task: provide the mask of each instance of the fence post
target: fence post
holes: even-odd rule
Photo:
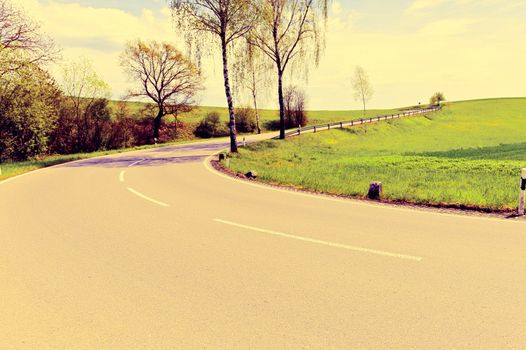
[[[522,168],[521,180],[521,184],[519,202],[519,209],[518,214],[522,217],[525,213],[525,202],[526,182],[526,168]]]
[[[247,138],[243,137],[243,147],[246,147],[246,139]]]
[[[316,126],[314,126],[313,131],[315,134],[317,131]]]
[[[301,126],[299,126],[298,129],[297,133],[298,131],[298,135],[301,135]]]
[[[327,125],[328,129],[329,131],[330,129],[330,124]]]
[[[343,128],[343,122],[340,122],[340,128]]]
[[[351,126],[355,125],[354,124],[354,121],[352,119],[351,121]]]

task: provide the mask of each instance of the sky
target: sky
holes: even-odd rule
[[[425,103],[434,92],[441,91],[451,100],[497,97],[526,96],[526,46],[523,41],[526,36],[526,0],[332,0],[326,35],[326,46],[319,65],[311,67],[307,79],[292,79],[290,74],[286,76],[286,82],[302,86],[308,95],[308,109],[359,109],[361,103],[353,99],[351,77],[356,65],[362,66],[368,73],[375,92],[369,104],[369,108],[390,108]],[[97,73],[111,86],[113,98],[120,100],[133,85],[119,67],[119,57],[126,42],[136,39],[170,41],[185,50],[179,36],[174,29],[167,0],[12,0],[14,4],[21,6],[61,48],[64,61],[76,60],[82,57],[92,60]],[[201,105],[226,106],[224,93],[220,57],[213,55],[204,60],[202,68],[205,78],[205,90],[200,94],[199,101]],[[277,108],[277,87],[271,86],[260,105],[269,108]],[[234,100],[239,104],[246,104],[250,99],[242,93],[237,93]],[[60,81],[60,72],[56,67],[51,69]]]

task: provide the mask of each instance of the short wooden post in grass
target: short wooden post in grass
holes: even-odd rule
[[[521,181],[520,194],[519,205],[519,209],[518,214],[522,217],[525,213],[525,202],[526,182],[526,168],[522,168]]]
[[[328,130],[330,130],[330,124],[327,125]]]
[[[382,195],[383,190],[383,186],[381,182],[378,182],[376,181],[371,183],[369,189],[368,194],[368,198],[372,200],[380,200]]]
[[[343,128],[343,122],[340,122],[340,128]]]
[[[243,137],[243,147],[246,147],[246,139],[247,138]]]

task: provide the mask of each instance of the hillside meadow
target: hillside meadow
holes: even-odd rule
[[[381,181],[384,186],[384,198],[389,200],[442,205],[459,205],[488,210],[511,210],[517,206],[520,174],[520,169],[526,167],[526,98],[480,100],[448,103],[442,111],[429,114],[423,117],[415,117],[294,137],[285,141],[271,140],[249,146],[232,159],[231,168],[237,172],[257,171],[259,178],[266,182],[355,197],[365,197],[370,181]]]

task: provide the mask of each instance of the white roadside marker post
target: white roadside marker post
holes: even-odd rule
[[[521,181],[521,188],[520,192],[519,209],[519,213],[518,211],[519,216],[523,216],[525,213],[525,202],[526,182],[526,168],[522,168]]]

